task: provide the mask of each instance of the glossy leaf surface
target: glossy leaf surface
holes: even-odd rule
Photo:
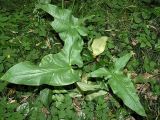
[[[125,67],[126,63],[127,63],[131,56],[131,54],[127,54],[118,59],[117,60],[115,63],[115,68],[111,70],[108,70],[104,68],[101,68],[95,71],[91,72],[89,76],[94,77],[104,77],[108,79],[108,82],[114,94],[115,94],[120,98],[123,100],[124,104],[139,114],[143,116],[146,116],[144,109],[141,104],[139,100],[139,98],[136,92],[136,90],[130,78],[124,75],[123,74],[120,70]],[[123,66],[120,66],[121,65]]]
[[[40,8],[47,12],[54,17],[54,21],[50,25],[56,30],[54,31],[59,32],[60,39],[61,38],[64,42],[64,46],[62,50],[58,53],[53,55],[51,54],[45,56],[42,60],[39,66],[36,66],[27,62],[20,63],[16,65],[9,69],[9,70],[2,78],[2,79],[12,83],[18,84],[31,85],[37,85],[46,84],[56,86],[60,86],[72,84],[80,79],[79,74],[79,72],[72,69],[72,65],[77,65],[82,68],[83,64],[80,53],[82,51],[83,45],[83,41],[80,35],[86,36],[85,35],[85,28],[82,26],[81,21],[77,20],[79,19],[71,15],[71,11],[64,9],[60,9],[56,6],[49,4],[41,4],[37,5],[37,8]]]
[[[123,100],[124,104],[139,114],[143,116],[146,116],[145,112],[139,100],[139,98],[137,94],[136,95],[136,90],[130,78],[127,77],[122,74],[118,74],[112,73],[112,77],[108,80],[110,81],[108,82],[114,94],[118,95],[117,96]]]
[[[46,65],[42,67],[36,66],[28,62],[23,62],[16,65],[9,69],[5,75],[3,75],[1,79],[4,80],[8,81],[8,82],[17,84],[32,85],[36,86],[40,85],[45,84],[56,86],[66,85],[74,83],[74,82],[79,80],[79,76],[78,72],[74,71],[70,66],[66,65],[67,66],[62,66],[54,64],[44,64]]]
[[[83,41],[79,35],[86,36],[87,31],[84,26],[83,28],[83,23],[77,18],[72,15],[70,10],[64,9],[60,9],[56,6],[49,4],[39,4],[37,7],[42,9],[54,17],[54,21],[52,22],[51,23],[52,28],[53,27],[55,31],[59,33],[60,38],[64,41],[64,50],[69,53],[68,54],[70,57],[70,62],[79,66],[80,67],[84,66],[83,65],[82,59],[80,53],[82,51],[83,45]]]

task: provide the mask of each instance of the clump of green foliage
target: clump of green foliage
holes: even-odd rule
[[[148,102],[141,104],[137,94],[134,82],[144,84],[150,83],[152,91],[156,96],[160,96],[160,91],[158,83],[159,70],[158,69],[160,64],[159,57],[160,43],[158,37],[158,27],[159,7],[155,7],[148,9],[147,4],[139,1],[132,1],[124,0],[120,1],[100,0],[96,2],[92,0],[79,2],[62,0],[62,3],[48,0],[48,1],[40,0],[34,11],[34,16],[30,16],[31,12],[26,18],[21,18],[26,14],[24,10],[22,13],[15,12],[8,16],[16,18],[14,22],[4,16],[7,12],[2,10],[4,13],[0,19],[2,21],[0,25],[2,34],[1,38],[5,41],[0,41],[2,52],[1,50],[0,62],[1,79],[11,83],[23,85],[38,86],[41,90],[39,95],[35,97],[35,103],[30,101],[23,103],[14,106],[12,111],[16,111],[15,113],[19,118],[32,119],[72,119],[76,118],[81,119],[122,119],[126,119],[132,116],[134,112],[149,119],[155,118],[155,116],[149,116],[149,110],[146,105]],[[133,76],[136,71],[139,74],[147,71],[149,76],[146,81],[142,73],[142,78]],[[3,103],[7,104],[8,100],[2,97]],[[44,84],[50,85],[48,90],[43,86]],[[14,27],[8,27],[8,23]],[[51,2],[57,5],[48,4]],[[159,117],[156,112],[156,119]],[[20,31],[21,27],[25,28]],[[156,108],[157,112],[160,107]],[[13,25],[17,23],[17,27]],[[11,117],[13,115],[9,113]],[[25,62],[21,61],[28,60]],[[145,112],[146,110],[148,117]],[[19,63],[15,65],[18,61]]]

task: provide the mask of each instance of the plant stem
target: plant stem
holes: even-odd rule
[[[74,7],[75,1],[76,0],[74,0],[72,4],[72,10],[71,8],[72,12]]]
[[[62,9],[64,9],[64,0],[62,0]]]

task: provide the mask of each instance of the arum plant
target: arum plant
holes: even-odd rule
[[[137,94],[136,95],[136,90],[129,76],[125,76],[122,71],[123,71],[123,67],[124,68],[131,57],[132,55],[132,53],[129,53],[125,55],[116,60],[113,67],[110,68],[112,69],[102,68],[97,69],[99,70],[94,71],[89,74],[89,77],[104,77],[105,81],[107,81],[107,82],[111,88],[114,94],[115,94],[120,98],[123,100],[124,104],[130,108],[131,109],[138,113],[139,115],[146,116],[145,112],[140,102],[139,103],[139,98]]]
[[[27,61],[28,62],[22,62],[10,68],[6,74],[2,76],[1,80],[6,80],[12,83],[19,84],[39,86],[38,85],[46,84],[54,86],[59,86],[68,85],[80,80],[80,73],[78,70],[74,70],[71,65],[76,65],[80,67],[84,66],[83,65],[82,59],[80,53],[82,51],[83,45],[83,41],[81,37],[82,34],[82,36],[86,36],[86,30],[82,25],[81,21],[74,17],[69,10],[65,9],[60,9],[56,6],[49,4],[40,4],[36,6],[38,7],[36,8],[40,8],[47,12],[54,17],[54,21],[51,24],[55,31],[59,33],[60,38],[62,39],[64,43],[64,47],[63,48],[59,53],[55,54],[50,54],[43,57],[39,65],[39,66],[34,65],[31,63]]]
[[[84,19],[79,19],[73,16],[70,10],[66,9],[61,9],[54,5],[49,4],[45,4],[38,4],[36,7],[45,11],[54,17],[54,21],[50,23],[53,28],[59,35],[61,39],[64,43],[64,45],[62,49],[59,53],[55,54],[49,54],[43,57],[39,65],[34,65],[28,61],[19,63],[10,68],[2,77],[1,80],[7,81],[11,83],[27,85],[38,86],[43,84],[47,84],[53,86],[62,86],[71,84],[76,83],[79,88],[84,92],[89,91],[96,91],[95,93],[91,94],[91,96],[95,96],[107,94],[104,88],[103,91],[100,85],[94,85],[82,82],[81,79],[81,72],[77,69],[73,69],[72,65],[76,65],[80,68],[84,65],[80,54],[83,48],[83,41],[81,36],[87,36],[86,28],[83,25]],[[116,60],[114,65],[114,69],[101,68],[97,70],[90,73],[88,77],[104,77],[107,84],[109,84],[114,93],[123,100],[124,104],[142,116],[146,116],[145,112],[140,102],[134,86],[130,78],[125,76],[122,72],[123,67],[124,68],[131,56],[130,53]],[[100,54],[104,51],[106,42],[109,39],[106,37],[102,37],[102,38],[94,40],[92,46],[93,56],[95,57]],[[87,97],[90,99],[90,95]]]

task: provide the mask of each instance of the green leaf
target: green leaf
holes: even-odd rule
[[[61,37],[65,37],[64,39],[66,40],[64,46],[63,50],[62,51],[65,55],[65,57],[67,57],[69,61],[68,60],[69,64],[75,65],[73,64],[75,64],[79,66],[80,67],[84,66],[83,65],[83,62],[81,56],[81,54],[80,54],[82,50],[83,46],[83,42],[79,35],[75,34],[75,32],[73,32],[72,35],[66,34],[68,35],[61,34]]]
[[[140,14],[141,13],[135,12],[134,11],[133,16],[135,23],[141,23],[142,21],[143,20],[139,17],[141,17]]]
[[[101,96],[107,94],[107,92],[103,90],[98,90],[100,91],[96,92],[86,95],[86,100],[89,100],[90,101],[94,99],[99,96]]]
[[[90,73],[89,76],[92,77],[104,77],[108,79],[109,79],[108,82],[111,88],[114,93],[115,94],[123,100],[124,104],[139,114],[143,116],[146,116],[145,112],[140,102],[139,101],[138,95],[136,94],[136,90],[130,78],[127,77],[123,75],[121,71],[117,71],[113,69],[113,70],[110,71],[105,69],[106,68],[101,68],[97,70]],[[126,58],[125,60],[127,61]]]
[[[153,13],[158,17],[160,16],[160,7],[154,7]]]
[[[53,55],[48,55],[43,59],[40,67],[38,66],[36,66],[28,62],[23,62],[16,65],[11,68],[3,75],[1,79],[4,80],[5,80],[11,83],[28,85],[32,85],[36,86],[40,85],[45,84],[56,86],[68,85],[73,83],[79,80],[79,74],[78,72],[73,70],[68,64],[67,65],[64,59],[64,61],[61,59],[52,59]]]
[[[7,88],[6,87],[8,83],[9,82],[4,82],[0,81],[0,92],[1,92],[5,89],[3,88]]]
[[[86,33],[86,29],[85,29],[80,21],[82,20],[79,20],[73,16],[72,15],[70,10],[64,9],[60,9],[57,7],[53,5],[49,4],[40,4],[37,6],[47,12],[54,17],[54,20],[55,21],[51,22],[51,26],[55,29],[56,32],[60,32],[59,33],[60,38],[64,41],[64,47],[62,51],[64,50],[66,55],[65,57],[69,56],[69,64],[75,64],[81,67],[83,66],[83,62],[80,54],[82,50],[83,46],[83,41],[80,36],[81,35],[88,35],[83,33]]]
[[[2,72],[4,70],[4,66],[2,62],[0,65],[0,72]]]
[[[85,92],[88,91],[93,91],[98,90],[102,87],[99,85],[87,84],[88,83],[81,82],[77,82],[78,87],[83,91]]]
[[[86,32],[80,20],[71,15],[71,11],[64,9],[60,9],[57,7],[53,5],[49,4],[40,4],[36,6],[38,7],[36,8],[40,8],[47,12],[54,17],[54,21],[51,24],[55,31],[60,33],[59,34],[60,38],[64,41],[64,46],[62,50],[58,53],[53,55],[50,54],[45,56],[42,60],[39,66],[36,66],[27,62],[21,63],[18,64],[14,66],[3,76],[2,75],[2,79],[12,83],[28,85],[39,85],[46,84],[56,86],[60,86],[72,84],[80,79],[79,75],[79,71],[76,71],[72,69],[72,65],[77,65],[81,68],[83,66],[83,62],[80,54],[82,50],[83,46],[83,41],[80,35],[86,35],[85,32]]]
[[[52,16],[54,17],[54,21],[51,23],[52,27],[56,30],[55,31],[60,33],[65,32],[69,34],[70,31],[75,31],[81,35],[84,36],[88,35],[86,33],[86,31],[87,31],[85,27],[83,26],[83,22],[84,20],[79,19],[75,17],[72,15],[70,10],[66,9],[59,9],[57,6],[49,4],[39,4],[38,3],[37,8],[41,8],[42,9],[48,13]]]
[[[41,90],[40,92],[40,96],[39,96],[42,103],[47,107],[49,107],[52,101],[52,97],[51,90],[46,88],[46,89]]]
[[[112,73],[112,77],[110,78],[108,82],[111,87],[112,91],[113,89],[114,94],[115,94],[123,100],[124,104],[139,114],[139,115],[146,116],[145,112],[140,102],[139,103],[139,98],[137,94],[136,95],[136,90],[130,78],[127,77],[122,74],[118,74]]]
[[[70,57],[70,62],[79,66],[80,67],[84,66],[83,65],[82,59],[80,54],[82,50],[83,46],[83,41],[79,35],[86,36],[87,31],[85,27],[83,25],[82,20],[80,20],[72,15],[70,10],[64,9],[60,9],[56,6],[49,4],[40,4],[36,6],[38,7],[36,8],[40,8],[42,9],[54,17],[54,21],[50,23],[52,24],[51,25],[57,33],[58,31],[59,33],[60,38],[64,41],[64,50],[68,52],[68,54]]]
[[[116,71],[122,70],[124,68],[131,57],[132,55],[132,53],[129,53],[119,58],[115,61],[115,66],[114,67]]]
[[[99,68],[99,69],[92,72],[87,76],[92,77],[101,77],[108,76],[109,77],[110,76],[110,72],[104,68]]]

